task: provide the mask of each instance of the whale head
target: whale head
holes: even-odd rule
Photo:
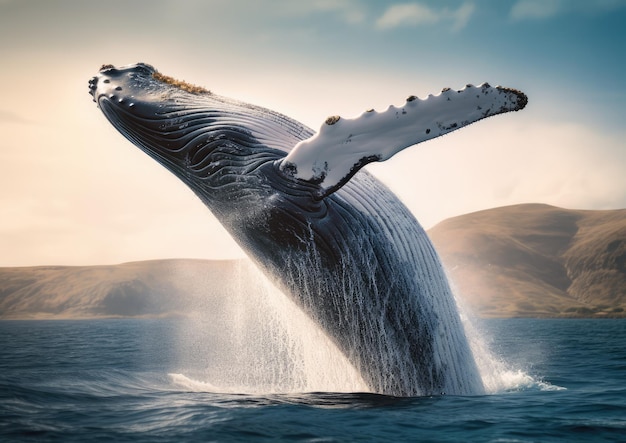
[[[286,131],[282,148],[280,142],[269,145],[263,138],[266,134],[265,125],[285,117],[264,109],[214,94],[206,89],[162,74],[150,65],[142,63],[119,67],[104,65],[95,76],[89,80],[89,92],[110,123],[129,140],[180,178],[206,201],[211,199],[213,194],[222,199],[223,193],[212,192],[236,181],[239,188],[244,187],[246,182],[256,180],[249,172],[285,156],[287,147],[295,145],[300,139]]]

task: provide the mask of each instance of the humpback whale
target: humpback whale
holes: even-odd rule
[[[466,338],[454,297],[436,252],[420,224],[396,196],[362,167],[373,161],[384,161],[403,149],[450,132],[489,116],[524,108],[528,98],[518,90],[485,84],[454,90],[446,88],[439,94],[422,99],[410,95],[403,104],[380,112],[370,110],[355,118],[329,117],[316,132],[278,112],[217,95],[210,91],[162,74],[150,65],[140,63],[121,67],[105,64],[89,82],[89,93],[112,125],[125,137],[185,182],[224,226],[254,262],[325,331],[364,378],[373,392],[395,396],[468,395],[483,393],[481,378]]]

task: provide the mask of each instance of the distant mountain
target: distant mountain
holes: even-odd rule
[[[626,209],[599,211],[569,210],[538,204],[525,204],[481,211],[445,220],[430,230],[429,234],[462,298],[481,316],[494,317],[626,317]]]
[[[479,315],[489,317],[626,317],[626,210],[600,211],[578,211],[561,209],[545,205],[531,204],[492,209],[448,219],[431,229],[429,233],[462,299]],[[185,315],[197,309],[219,310],[230,293],[247,294],[258,289],[260,277],[241,261],[179,260],[156,260],[105,266],[55,266],[0,268],[0,319],[37,318],[152,317]]]
[[[184,315],[214,294],[223,293],[237,285],[240,265],[237,261],[181,260],[156,260],[105,266],[53,266],[0,268],[0,319],[15,318],[83,318],[106,317],[151,317]]]

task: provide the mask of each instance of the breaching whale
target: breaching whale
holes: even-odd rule
[[[378,112],[371,110],[354,119],[329,116],[317,133],[280,113],[217,95],[207,90],[164,75],[149,65],[140,63],[117,68],[106,64],[89,82],[89,91],[106,117],[124,136],[180,178],[205,203],[255,263],[327,333],[363,377],[373,392],[398,396],[454,394],[467,395],[483,393],[482,382],[461,323],[456,304],[437,254],[420,224],[396,196],[361,167],[370,162],[386,160],[405,147],[440,136],[491,115],[522,109],[528,101],[525,95],[517,90],[484,84],[456,90],[445,88],[440,94],[421,99],[411,95],[403,105]]]

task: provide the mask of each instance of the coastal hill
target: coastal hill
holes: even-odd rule
[[[186,260],[180,259],[134,262],[116,265],[94,266],[51,266],[0,268],[0,319],[90,318],[133,317],[156,317],[184,315],[190,311],[199,308],[206,299],[214,300],[214,294],[222,294],[234,288],[234,283],[239,281],[238,272],[242,264],[236,261]]]
[[[477,315],[485,317],[626,317],[626,210],[594,211],[567,210],[545,205],[532,204],[491,209],[448,219],[428,231],[461,298]],[[0,319],[51,318],[148,317],[185,315],[199,309],[220,309],[219,302],[234,292],[243,293],[258,290],[259,277],[244,261],[187,260],[181,259],[137,262],[106,266],[52,266],[0,268]]]
[[[488,317],[624,317],[626,308],[626,209],[600,211],[568,210],[541,204],[524,204],[481,211],[445,220],[431,229],[429,233],[461,298],[479,315]]]

